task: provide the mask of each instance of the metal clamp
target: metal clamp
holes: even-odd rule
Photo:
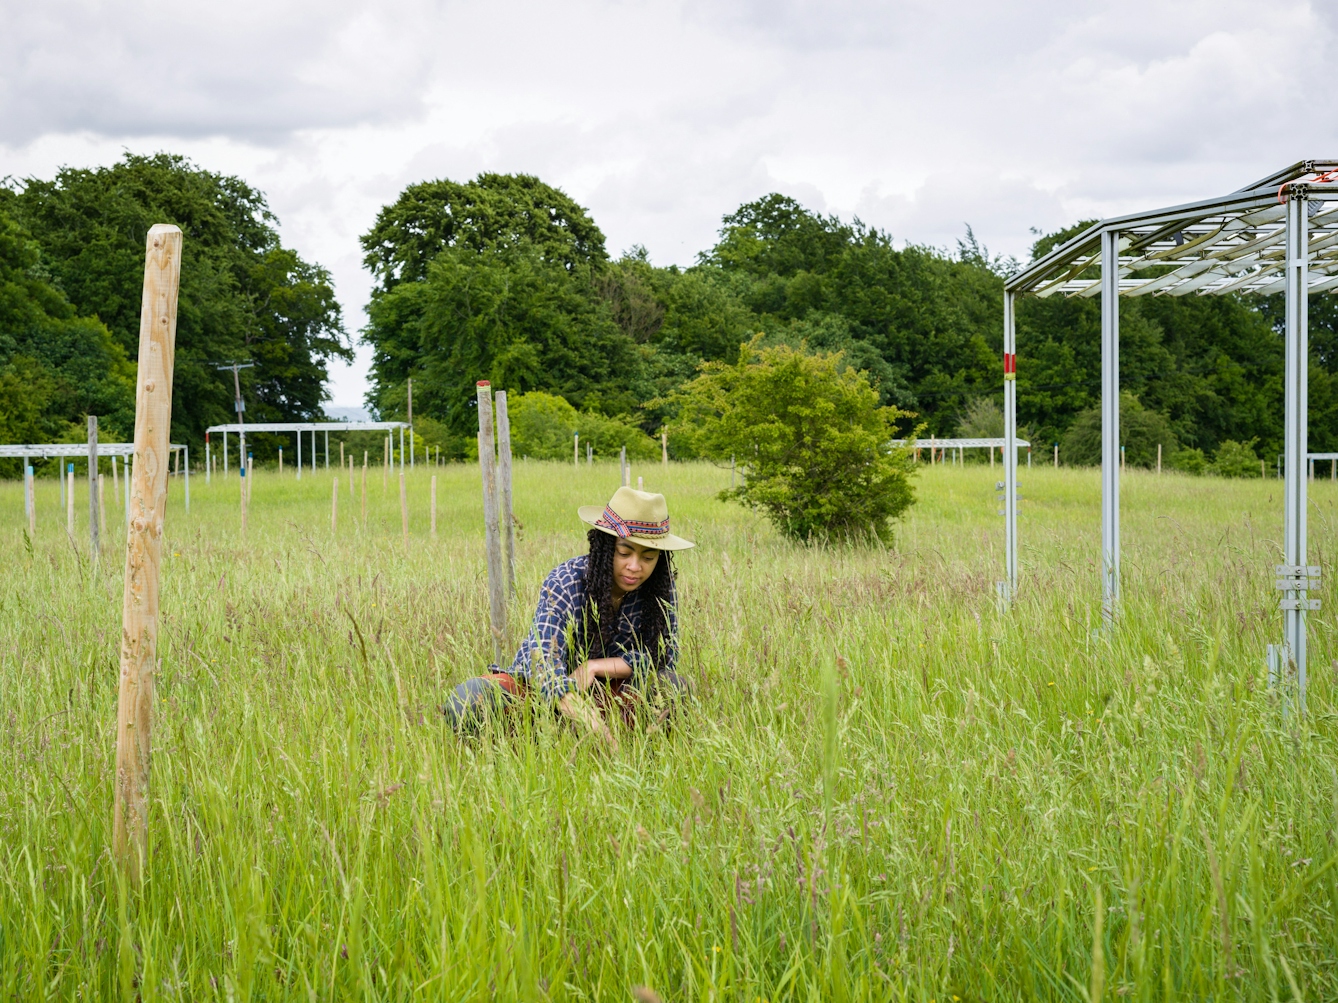
[[[1305,565],[1285,565],[1275,565],[1275,588],[1280,591],[1289,592],[1304,592],[1321,587],[1321,566]],[[1280,600],[1279,609],[1285,611],[1318,611],[1321,607],[1319,599],[1299,598],[1285,598]]]

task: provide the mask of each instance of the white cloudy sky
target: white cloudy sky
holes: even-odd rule
[[[150,0],[0,0],[0,176],[49,176],[59,167],[113,162],[123,150],[183,152],[208,169],[240,174],[267,192],[287,242],[333,271],[351,332],[361,325],[369,285],[355,239],[405,184],[430,177],[468,178],[483,170],[531,172],[561,187],[591,209],[613,252],[643,243],[656,263],[687,263],[713,240],[721,215],[770,190],[789,192],[814,209],[858,216],[904,240],[951,246],[969,222],[991,250],[1024,256],[1034,227],[1050,230],[1078,219],[1229,191],[1300,158],[1338,155],[1333,68],[1338,62],[1338,0],[1033,0],[1027,3],[911,0],[614,0],[447,2],[428,0],[233,0],[229,3]],[[335,372],[333,404],[359,405],[365,386],[365,348],[357,365]]]

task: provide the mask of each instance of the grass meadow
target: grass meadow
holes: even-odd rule
[[[174,481],[166,525],[148,876],[141,890],[126,889],[109,857],[124,510],[110,497],[105,559],[90,569],[82,483],[73,543],[52,481],[39,482],[37,538],[25,538],[20,483],[0,484],[0,751],[0,997],[21,1000],[623,1000],[921,1000],[1318,1000],[1338,998],[1338,789],[1332,553],[1338,540],[1338,485],[1312,484],[1311,561],[1325,565],[1324,610],[1312,616],[1310,711],[1302,720],[1265,686],[1264,645],[1282,634],[1271,565],[1281,560],[1281,483],[1129,473],[1123,482],[1124,598],[1116,627],[1099,630],[1099,480],[1096,471],[1022,470],[1022,591],[1010,612],[996,609],[1003,534],[989,467],[920,469],[917,504],[890,549],[807,549],[780,540],[764,520],[716,498],[730,471],[690,464],[633,469],[669,496],[676,530],[699,544],[679,559],[684,662],[698,705],[670,734],[626,734],[617,754],[541,715],[518,732],[457,741],[434,710],[450,686],[490,662],[478,467],[439,468],[439,537],[428,534],[428,470],[409,474],[410,547],[401,538],[398,486],[368,471],[366,524],[342,477],[338,530],[330,531],[331,472],[256,476],[247,539],[239,538],[238,479],[193,477],[190,514]],[[617,466],[518,463],[514,483],[520,534],[513,630],[523,630],[546,570],[584,548],[577,504],[603,502],[617,485]]]

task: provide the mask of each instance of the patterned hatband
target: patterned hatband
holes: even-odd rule
[[[653,537],[669,535],[669,521],[667,517],[660,522],[646,522],[621,518],[611,507],[606,506],[600,519],[596,520],[595,525],[615,532],[618,537],[625,538],[635,535]]]

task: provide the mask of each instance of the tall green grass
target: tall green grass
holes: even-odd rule
[[[0,485],[3,633],[0,656],[0,992],[5,998],[163,1000],[627,999],[638,984],[669,1000],[1324,999],[1338,997],[1338,753],[1334,739],[1333,591],[1312,619],[1310,713],[1301,719],[1265,686],[1263,648],[1282,633],[1271,566],[1280,559],[1280,484],[1131,474],[1124,479],[1124,597],[1117,625],[1102,630],[1098,585],[1099,483],[1095,472],[1022,471],[1022,591],[1009,613],[995,607],[1003,544],[991,470],[982,467],[921,469],[918,504],[891,549],[804,549],[780,540],[761,519],[714,499],[730,473],[703,464],[634,470],[670,498],[676,530],[699,543],[679,559],[684,661],[698,704],[669,734],[629,734],[616,754],[541,714],[514,733],[457,741],[434,711],[449,686],[491,662],[477,467],[440,468],[439,539],[427,534],[428,470],[410,475],[411,547],[402,546],[397,486],[369,471],[366,527],[342,484],[338,533],[329,531],[330,473],[256,477],[248,538],[240,539],[236,479],[193,480],[190,515],[174,481],[167,525],[148,878],[140,891],[124,888],[109,857],[123,510],[112,504],[105,559],[89,568],[84,503],[72,542],[52,484],[39,484],[37,539],[25,540],[20,486]],[[544,572],[584,546],[575,506],[603,500],[616,487],[616,467],[519,463],[514,481],[520,536],[515,630],[523,629]],[[1338,488],[1312,486],[1312,559],[1331,571]]]

